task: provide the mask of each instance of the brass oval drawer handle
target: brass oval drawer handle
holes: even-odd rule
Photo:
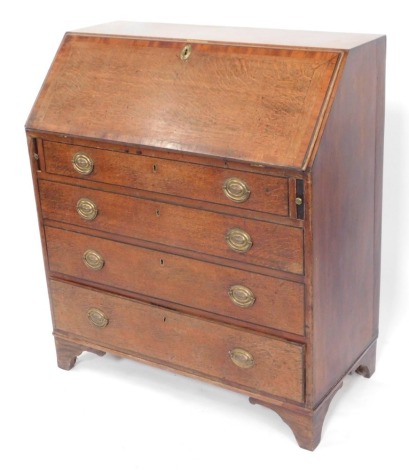
[[[251,307],[254,303],[256,299],[252,291],[248,288],[244,286],[240,285],[234,285],[229,289],[228,293],[230,298],[234,304],[240,307],[245,308]]]
[[[250,196],[251,192],[246,183],[240,179],[235,177],[230,178],[226,179],[223,185],[223,190],[225,195],[231,200],[239,203],[247,201]]]
[[[90,221],[95,219],[98,213],[98,211],[97,207],[95,203],[89,199],[85,198],[82,198],[78,200],[76,208],[77,212],[80,216],[82,218],[86,220]]]
[[[96,308],[91,308],[87,313],[88,321],[89,319],[90,323],[97,327],[102,328],[106,327],[108,325],[109,321],[109,320],[104,313],[100,310]]]
[[[244,253],[249,251],[253,244],[252,240],[249,234],[243,230],[238,228],[233,228],[228,231],[226,237],[226,241],[228,245],[232,250],[237,252]]]
[[[89,249],[84,252],[83,256],[83,260],[86,266],[90,269],[96,270],[100,270],[104,267],[105,262],[103,258],[100,254],[93,250]]]
[[[230,353],[229,354],[230,358],[235,365],[241,368],[247,369],[253,367],[255,362],[253,357],[252,354],[245,350],[241,348],[235,348],[228,352]]]
[[[82,152],[77,152],[79,153],[74,154],[72,158],[72,164],[75,171],[82,175],[87,175],[91,174],[94,168],[94,163],[93,159],[86,154]]]

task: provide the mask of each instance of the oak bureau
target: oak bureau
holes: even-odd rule
[[[52,313],[58,366],[70,370],[81,352],[114,353],[194,377],[249,395],[251,402],[274,409],[292,429],[300,446],[312,450],[319,444],[324,416],[345,375],[355,371],[368,378],[373,373],[378,325],[384,101],[385,36],[163,25],[119,22],[66,33],[26,124]]]

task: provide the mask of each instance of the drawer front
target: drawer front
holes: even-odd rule
[[[46,236],[50,270],[55,273],[65,274],[79,279],[117,288],[234,318],[244,321],[298,334],[304,334],[304,284],[284,280],[161,252],[50,227],[46,227]]]
[[[132,353],[142,358],[162,363],[168,366],[249,391],[261,392],[299,402],[303,402],[303,372],[304,354],[302,345],[248,332],[246,330],[217,323],[115,296],[57,281],[51,281],[52,302],[56,329],[88,340],[93,343]]]
[[[283,216],[288,216],[288,180],[284,178],[263,175],[176,161],[125,153],[45,141],[43,145],[47,172],[145,190],[238,207],[245,209],[271,213]],[[79,154],[83,154],[91,161],[78,160],[76,165],[72,158]]]
[[[41,205],[44,218],[131,237],[236,260],[238,261],[301,274],[303,273],[303,230],[299,228],[223,215],[197,209],[152,201],[70,185],[41,180],[40,185]]]

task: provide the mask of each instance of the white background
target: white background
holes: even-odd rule
[[[158,1],[140,2],[136,0],[47,2],[42,0],[24,2],[15,0],[0,7],[0,98],[1,165],[0,202],[1,278],[0,291],[0,468],[7,470],[32,468],[51,469],[179,469],[248,469],[293,468],[301,464],[306,469],[370,468],[375,464],[396,468],[407,468],[408,374],[406,333],[409,329],[407,296],[409,255],[408,250],[408,111],[407,56],[408,52],[407,23],[402,1],[285,1]],[[246,397],[123,359],[84,354],[70,373],[57,369],[35,208],[23,125],[65,31],[114,20],[123,20],[355,32],[384,33],[388,34],[386,129],[384,176],[384,211],[380,334],[377,371],[370,381],[355,375],[348,377],[331,405],[324,427],[321,445],[312,453],[299,449],[290,431],[272,411],[248,404]]]

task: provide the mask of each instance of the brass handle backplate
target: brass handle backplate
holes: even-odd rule
[[[102,328],[106,327],[108,325],[109,321],[109,320],[102,311],[96,308],[91,308],[87,313],[88,319],[90,323],[97,327]]]
[[[233,228],[228,231],[226,237],[226,241],[229,247],[234,251],[242,253],[249,251],[253,243],[251,238],[249,234],[243,230],[238,228]]]
[[[98,211],[97,207],[95,203],[89,199],[85,198],[82,198],[78,200],[76,208],[77,212],[80,216],[82,218],[90,221],[95,219],[98,213]]]
[[[228,352],[230,353],[229,354],[230,358],[235,365],[241,368],[247,369],[253,367],[255,362],[253,357],[252,354],[245,350],[241,348],[235,348]]]
[[[84,153],[81,152],[75,153],[72,158],[72,163],[73,167],[79,174],[83,175],[87,175],[91,174],[94,168],[94,163],[93,159]]]
[[[251,307],[254,303],[256,299],[252,291],[248,288],[244,286],[240,285],[234,285],[229,289],[228,293],[230,298],[234,304],[240,307],[245,308]]]
[[[251,192],[247,185],[244,181],[240,179],[235,177],[230,178],[226,179],[223,185],[223,190],[225,195],[231,200],[239,203],[247,201],[250,196]]]
[[[104,267],[105,262],[103,258],[100,254],[93,250],[88,249],[84,252],[83,256],[83,260],[86,266],[91,269],[96,270],[100,270]]]

